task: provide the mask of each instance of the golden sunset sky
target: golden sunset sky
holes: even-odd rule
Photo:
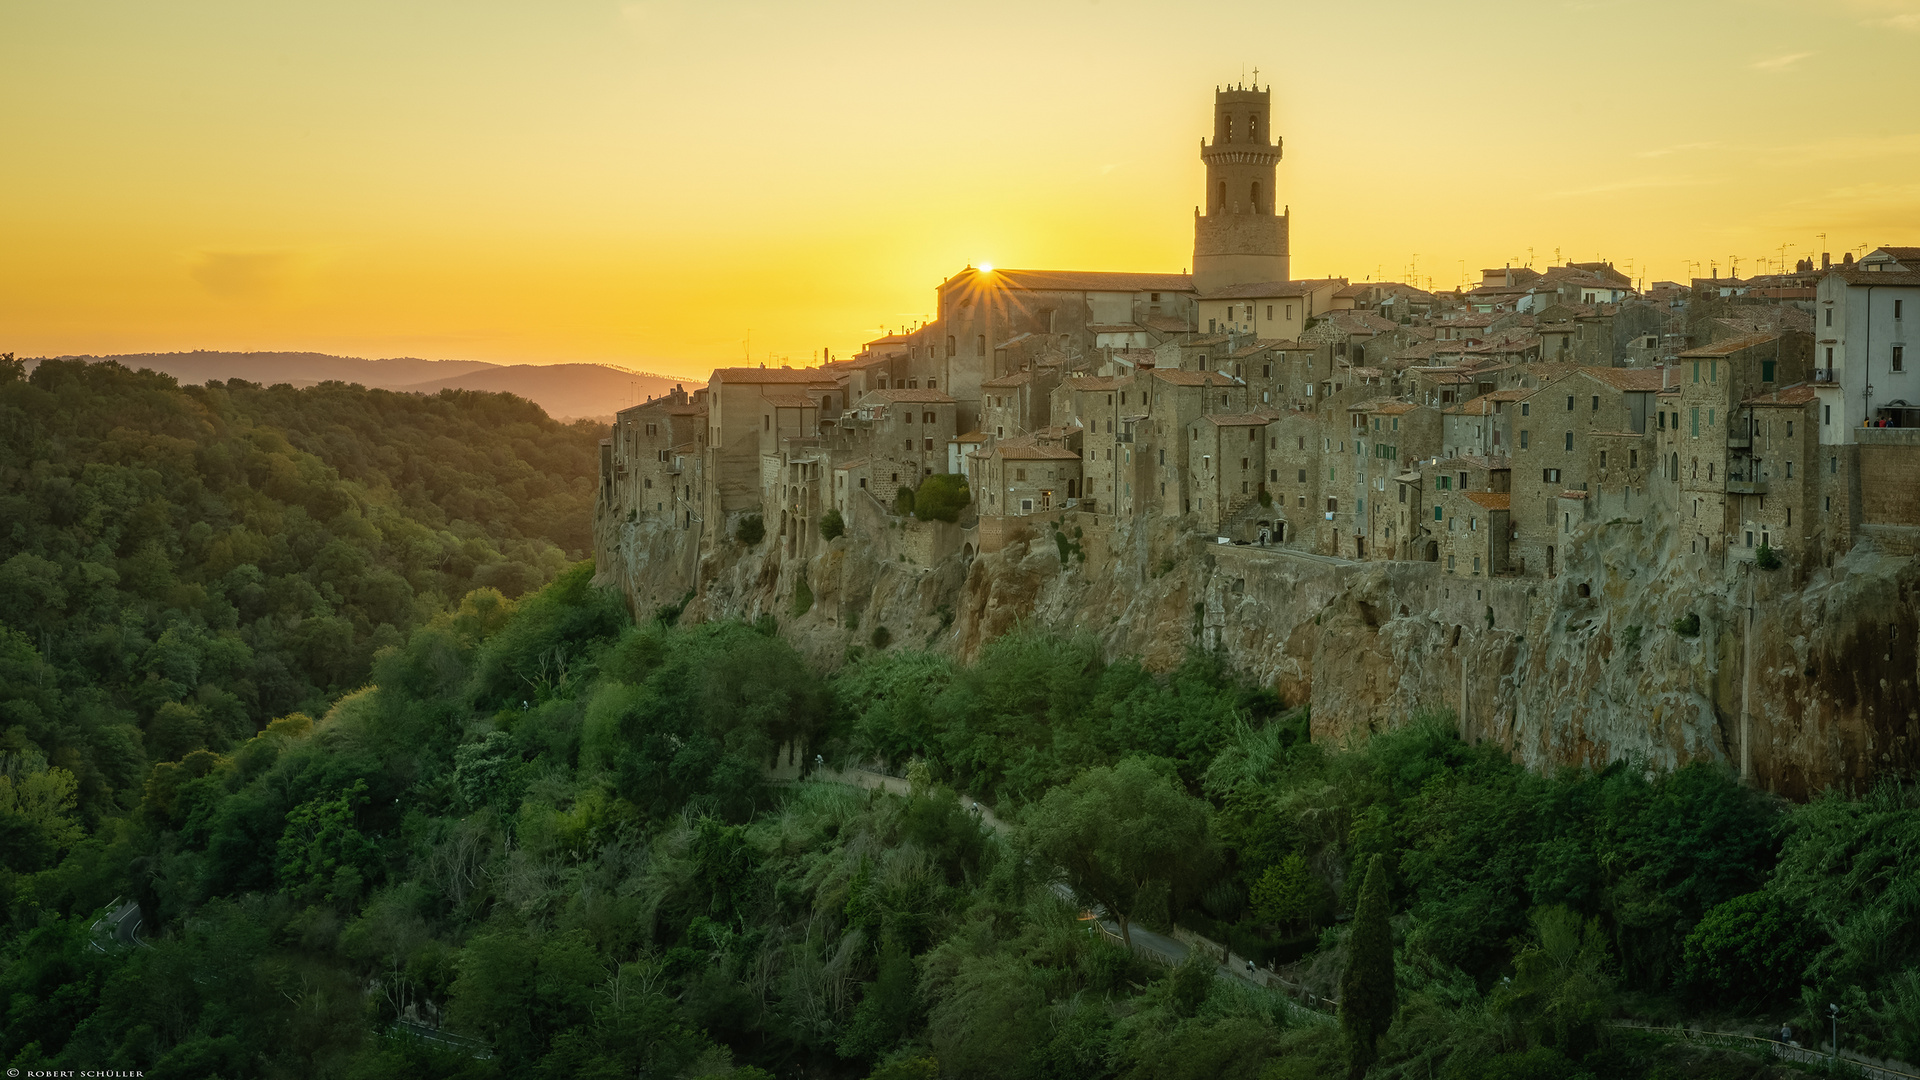
[[[694,377],[747,356],[803,362],[929,315],[934,284],[971,261],[1010,267],[1176,271],[1187,267],[1213,88],[1253,73],[1273,87],[1296,276],[1413,277],[1446,288],[1483,266],[1605,257],[1638,276],[1670,278],[1814,253],[1920,240],[1920,0],[1739,0],[1154,4],[1101,0],[950,3],[378,2],[4,0],[0,19],[0,349],[25,356],[195,349],[287,349],[517,362],[599,361]]]

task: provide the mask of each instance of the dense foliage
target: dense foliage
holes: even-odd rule
[[[8,499],[0,619],[0,1057],[9,1068],[123,1069],[158,1077],[486,1077],[1265,1078],[1332,1077],[1371,1057],[1371,1077],[1695,1076],[1619,1019],[1812,1024],[1838,1001],[1850,1047],[1920,1058],[1920,793],[1896,786],[1791,808],[1704,764],[1664,773],[1633,763],[1538,776],[1428,715],[1349,750],[1311,742],[1309,718],[1198,655],[1164,675],[1104,657],[1096,642],[1016,628],[967,664],[886,643],[827,677],[761,623],[673,626],[685,601],[640,627],[524,508],[579,433],[520,413],[510,398],[380,396],[343,388],[178,387],[150,375],[58,364],[0,381],[0,498]],[[1229,979],[1198,948],[1169,968],[1150,960],[1188,930],[1285,972],[1297,1000]],[[788,778],[817,758],[905,775],[893,794]],[[1097,905],[1113,933],[1080,916]]]
[[[378,655],[373,686],[342,699],[317,722],[292,714],[229,748],[154,767],[139,807],[85,838],[53,828],[40,843],[66,855],[55,867],[19,876],[0,973],[0,1056],[15,1066],[137,1067],[154,1076],[377,1076],[1308,1077],[1342,1073],[1353,1045],[1330,1016],[1223,978],[1199,958],[1160,969],[1079,919],[1054,883],[1130,919],[1132,936],[1182,923],[1262,960],[1299,956],[1290,975],[1325,998],[1367,972],[1392,971],[1392,988],[1368,984],[1388,1023],[1370,1076],[1659,1076],[1660,1053],[1608,1021],[1728,1005],[1720,986],[1744,963],[1801,963],[1803,974],[1737,1005],[1774,1020],[1798,1014],[1798,994],[1841,993],[1858,1046],[1911,1054],[1913,871],[1898,860],[1920,826],[1915,800],[1897,790],[1789,810],[1708,767],[1534,776],[1426,719],[1342,753],[1307,742],[1303,723],[1198,659],[1166,678],[1099,661],[1089,646],[1023,632],[972,667],[908,651],[871,655],[826,681],[766,630],[740,624],[634,627],[583,565],[519,602],[482,589]],[[770,785],[768,766],[824,755],[867,757],[881,743],[904,753],[912,790],[892,796],[834,784]],[[145,944],[128,948],[94,923],[118,896],[138,902]],[[995,833],[948,786],[958,781],[1019,823]],[[1799,938],[1739,912],[1779,909],[1817,930]]]
[[[328,383],[305,389],[234,382],[181,388],[170,377],[103,364],[45,360],[31,374],[9,357],[0,360],[0,755],[29,788],[43,772],[70,775],[74,808],[89,827],[137,805],[152,762],[176,762],[198,750],[230,752],[277,715],[323,711],[333,698],[364,683],[377,650],[405,643],[410,632],[478,586],[513,596],[540,585],[585,553],[597,429],[556,424],[527,401],[505,395],[448,391],[432,398]],[[36,827],[4,857],[14,871],[40,870],[61,845]]]

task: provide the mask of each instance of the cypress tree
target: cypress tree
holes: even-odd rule
[[[1375,854],[1370,863],[1355,911],[1349,938],[1348,961],[1341,977],[1339,1019],[1346,1047],[1349,1080],[1360,1080],[1377,1058],[1379,1041],[1388,1031],[1397,1003],[1396,983],[1387,893],[1387,873],[1381,856]]]

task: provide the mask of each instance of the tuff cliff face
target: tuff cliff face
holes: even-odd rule
[[[1920,565],[1863,546],[1830,569],[1726,572],[1700,555],[1670,559],[1671,537],[1636,520],[1599,525],[1568,545],[1562,572],[1554,579],[1457,577],[1425,562],[1358,562],[1200,540],[1164,519],[1099,527],[1070,515],[1029,519],[998,552],[972,556],[972,536],[946,525],[900,524],[838,539],[796,556],[773,536],[752,548],[726,540],[701,553],[699,532],[639,524],[607,525],[602,548],[618,553],[601,578],[625,589],[639,615],[693,593],[683,619],[778,618],[782,634],[818,662],[832,667],[885,626],[892,647],[928,648],[968,658],[1020,619],[1098,637],[1113,655],[1137,654],[1153,669],[1172,668],[1193,648],[1220,649],[1231,665],[1295,703],[1311,701],[1314,738],[1352,743],[1428,709],[1451,710],[1468,740],[1491,741],[1535,768],[1629,760],[1666,767],[1707,758],[1743,768],[1755,784],[1800,800],[1832,786],[1855,792],[1882,775],[1910,775],[1920,763]],[[927,530],[953,530],[941,543],[916,535]],[[802,579],[812,603],[795,604]]]

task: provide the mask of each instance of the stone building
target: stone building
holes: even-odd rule
[[[1290,279],[1289,213],[1278,205],[1276,170],[1284,149],[1271,130],[1271,88],[1237,86],[1216,90],[1213,140],[1202,140],[1200,154],[1206,168],[1205,206],[1194,209],[1194,284],[1201,294],[1248,282],[1278,282]]]

